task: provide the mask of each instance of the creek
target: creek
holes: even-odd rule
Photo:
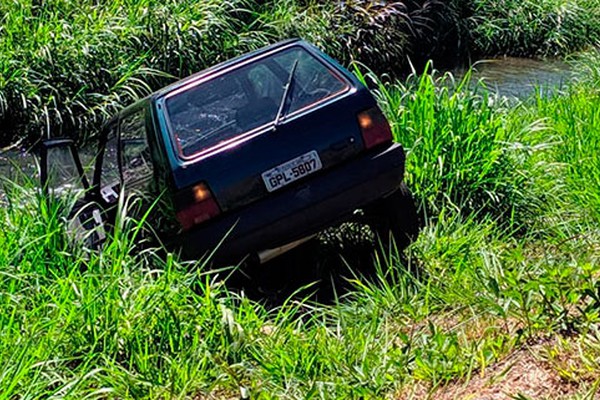
[[[483,80],[487,88],[501,96],[523,100],[531,96],[537,91],[541,91],[544,96],[555,93],[565,86],[573,77],[573,72],[570,65],[563,61],[557,60],[541,60],[521,58],[505,57],[494,59],[480,60],[473,64],[472,82]],[[466,72],[465,67],[453,71],[455,77],[462,78]]]

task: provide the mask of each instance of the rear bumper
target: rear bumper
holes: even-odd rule
[[[397,189],[403,178],[405,159],[404,151],[398,143],[376,153],[365,155],[272,194],[268,197],[237,210],[223,215],[218,218],[181,235],[178,240],[185,257],[197,258],[218,247],[213,258],[220,262],[235,262],[247,255],[263,249],[273,248],[314,233],[349,217],[353,211]]]

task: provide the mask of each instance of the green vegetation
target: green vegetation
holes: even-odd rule
[[[490,378],[497,383],[516,374],[523,377],[541,368],[551,378],[534,377],[540,391],[516,398],[545,398],[592,399],[600,383],[600,269],[600,165],[597,158],[600,147],[600,53],[589,53],[581,64],[582,77],[561,93],[509,105],[479,86],[433,74],[412,77],[402,84],[379,84],[378,95],[398,137],[408,148],[408,177],[427,219],[420,238],[408,249],[405,260],[394,256],[377,262],[378,273],[374,279],[352,278],[353,289],[332,305],[315,304],[306,299],[292,299],[270,309],[229,288],[202,264],[184,264],[155,250],[134,251],[132,244],[141,224],[127,218],[128,204],[122,204],[120,226],[102,254],[87,253],[67,243],[61,207],[50,207],[31,190],[8,184],[7,205],[0,212],[0,398],[232,398],[248,395],[253,398],[419,398],[481,393]],[[516,384],[503,389],[516,396],[524,388]],[[418,276],[406,272],[418,268]],[[530,360],[524,367],[517,361]]]
[[[232,398],[249,395],[253,398],[456,398],[483,392],[499,384],[513,396],[526,389],[512,378],[542,371],[534,380],[541,390],[517,398],[592,399],[600,387],[600,158],[600,54],[592,50],[577,63],[581,76],[562,92],[511,104],[489,93],[483,85],[430,72],[391,84],[373,78],[380,103],[392,122],[394,133],[408,150],[407,178],[425,216],[425,229],[404,256],[376,260],[376,278],[353,277],[353,290],[329,306],[294,297],[273,309],[225,286],[222,273],[208,271],[203,261],[187,265],[158,249],[135,250],[133,244],[142,224],[127,217],[128,204],[122,204],[120,225],[101,254],[90,253],[69,244],[63,223],[65,207],[48,206],[35,190],[5,181],[0,214],[0,399],[51,398]],[[238,54],[290,36],[305,37],[347,64],[356,59],[376,71],[403,75],[410,55],[417,69],[432,57],[436,66],[470,55],[565,55],[600,41],[600,3],[596,0],[477,0],[378,2],[359,0],[336,2],[309,0],[155,1],[4,1],[0,2],[0,140],[5,143],[47,135],[88,136],[115,111],[168,82]]]
[[[476,54],[504,54],[518,56],[552,56],[561,55],[600,42],[600,27],[598,23],[600,15],[600,3],[596,0],[576,0],[572,1],[554,0],[535,1],[531,0],[476,0],[472,2],[473,13],[467,29],[473,42],[473,49]]]
[[[119,109],[167,83],[234,56],[284,38],[299,36],[308,39],[345,63],[356,59],[379,73],[402,75],[409,69],[409,57],[418,70],[431,58],[436,66],[453,65],[466,59],[500,54],[519,55],[563,55],[596,43],[600,40],[600,6],[596,0],[544,1],[451,0],[417,0],[378,2],[368,0],[336,1],[301,0],[164,1],[148,0],[101,2],[89,0],[74,2],[60,0],[36,1],[32,0],[14,1],[2,0],[0,7],[0,144],[12,143],[24,137],[31,143],[44,135],[84,137],[90,134]]]

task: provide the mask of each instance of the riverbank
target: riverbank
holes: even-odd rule
[[[172,398],[208,399],[243,398],[347,398],[442,399],[471,396],[568,399],[595,398],[600,378],[600,296],[600,166],[597,155],[600,149],[600,56],[593,52],[576,69],[581,75],[560,92],[514,104],[464,80],[451,85],[449,76],[418,75],[396,84],[379,83],[379,101],[392,123],[395,136],[407,147],[407,179],[426,216],[424,230],[402,259],[394,254],[375,263],[376,274],[369,279],[346,275],[352,289],[329,305],[311,302],[310,287],[299,296],[279,298],[276,304],[254,299],[245,291],[231,290],[215,272],[207,271],[202,262],[187,265],[151,249],[134,251],[137,222],[128,220],[124,211],[116,232],[101,255],[68,246],[60,207],[50,208],[33,191],[14,186],[7,192],[8,206],[0,209],[0,398]],[[323,258],[357,262],[344,241],[325,254],[328,244],[314,249],[316,264],[295,265],[299,269],[323,269]]]
[[[234,56],[284,38],[299,36],[308,39],[347,65],[354,59],[378,73],[405,75],[410,69],[409,59],[419,72],[430,58],[440,68],[495,55],[544,56],[564,55],[597,43],[600,39],[600,6],[593,1],[576,0],[566,3],[549,0],[502,1],[478,0],[379,2],[366,1],[322,2],[309,0],[267,1],[238,0],[226,2],[214,0],[199,2],[159,1],[152,0],[103,3],[88,1],[73,3],[54,0],[40,3],[27,2],[1,2],[0,14],[4,16],[0,36],[0,142],[8,144],[24,137],[30,142],[47,135],[84,137],[91,134],[117,110],[178,77],[182,77]]]

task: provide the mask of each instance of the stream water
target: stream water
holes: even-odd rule
[[[524,99],[531,96],[537,91],[541,91],[546,95],[560,90],[573,76],[573,72],[569,64],[558,60],[541,60],[506,57],[497,59],[481,60],[472,65],[473,71],[472,79],[474,83],[482,79],[488,88],[502,96],[519,99]],[[466,69],[458,69],[453,72],[457,78],[465,75]]]

